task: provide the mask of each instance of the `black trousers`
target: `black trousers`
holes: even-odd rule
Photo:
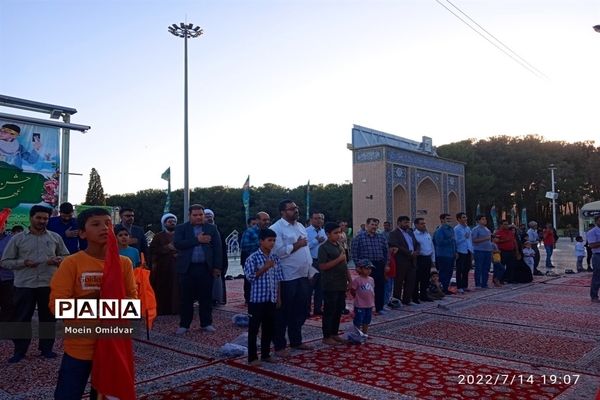
[[[375,268],[372,271],[371,276],[373,277],[375,285],[374,289],[375,295],[375,310],[378,312],[382,310],[384,305],[385,274],[385,264],[383,260],[379,260],[375,261],[371,260],[371,261]]]
[[[32,317],[37,306],[38,311],[39,327],[39,351],[46,352],[52,351],[55,333],[55,319],[49,309],[49,303],[50,287],[26,288],[15,287],[14,290],[14,299],[15,309],[13,319],[14,322],[19,322],[23,328],[28,328],[31,333],[31,323]],[[31,337],[25,338],[13,339],[14,345],[14,353],[24,355],[26,354],[31,341]]]
[[[535,271],[538,267],[540,262],[540,254],[539,247],[536,245],[532,247],[534,251],[534,269]]]
[[[311,294],[308,301],[308,313],[310,316],[311,299],[313,306],[313,313],[317,314],[323,312],[323,301],[324,297],[321,282],[321,273],[319,272],[313,278],[311,284]],[[320,271],[318,259],[313,259],[312,265],[316,270]]]
[[[5,281],[0,281],[0,323],[5,322],[10,322],[12,319],[14,311],[14,291],[13,280],[7,280]]]
[[[213,280],[212,269],[205,263],[198,264],[196,263],[191,263],[187,272],[179,275],[180,285],[180,327],[189,328],[193,318],[193,303],[197,300],[199,304],[200,327],[205,327],[212,324],[212,300]]]
[[[323,337],[326,338],[338,335],[342,311],[345,307],[345,303],[346,291],[323,291],[324,305],[322,327]]]
[[[466,289],[468,286],[468,275],[472,265],[472,252],[465,253],[467,254],[458,253],[458,258],[456,262],[456,280],[458,289]]]
[[[261,327],[261,359],[266,359],[270,357],[270,348],[274,333],[275,312],[276,308],[275,304],[271,302],[253,303],[252,302],[248,304],[248,309],[250,316],[248,335],[248,362],[251,362],[257,359],[257,349],[256,342],[259,329]]]
[[[416,282],[413,294],[413,300],[422,299],[427,298],[427,290],[429,285],[430,279],[430,274],[432,263],[431,256],[417,256]]]

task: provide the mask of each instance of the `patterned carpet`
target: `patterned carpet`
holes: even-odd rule
[[[200,331],[196,312],[191,331],[181,337],[173,335],[178,323],[178,316],[162,316],[158,318],[148,340],[143,334],[134,340],[137,395],[142,399],[488,399],[594,399],[600,384],[600,306],[589,301],[589,276],[579,274],[575,276],[539,277],[531,284],[472,291],[464,295],[447,296],[443,301],[410,306],[374,318],[366,345],[327,346],[321,343],[321,317],[310,317],[303,329],[303,336],[315,349],[308,351],[295,351],[280,363],[249,367],[243,357],[227,359],[220,356],[219,348],[246,331],[232,324],[234,314],[245,312],[241,279],[228,281],[228,304],[214,310],[215,334]],[[61,358],[47,360],[37,357],[35,339],[27,358],[18,364],[1,364],[0,399],[51,399]],[[12,343],[3,340],[0,344],[0,358],[5,361],[12,353]],[[57,339],[55,351],[62,353],[62,339]],[[352,314],[343,317],[342,325],[350,323]]]

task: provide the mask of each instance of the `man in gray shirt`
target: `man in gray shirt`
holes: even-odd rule
[[[15,332],[17,338],[13,339],[14,345],[14,354],[7,362],[12,363],[17,363],[25,357],[31,341],[31,321],[37,304],[40,333],[39,349],[45,358],[55,358],[57,354],[52,351],[54,340],[55,320],[49,309],[50,281],[58,266],[69,253],[60,235],[46,229],[51,213],[51,209],[36,204],[30,210],[30,225],[29,229],[11,239],[7,245],[2,256],[2,266],[14,271],[14,311],[13,320],[19,328]]]

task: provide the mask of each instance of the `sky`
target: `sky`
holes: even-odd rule
[[[183,188],[183,40],[168,33],[168,25],[187,21],[200,26],[205,34],[188,42],[189,94],[190,187],[226,186],[241,187],[249,174],[252,187],[272,183],[288,187],[310,184],[343,183],[352,179],[352,154],[347,148],[353,123],[418,141],[425,135],[433,138],[434,147],[469,138],[482,139],[497,135],[539,134],[550,140],[578,141],[599,139],[600,37],[591,27],[600,23],[599,0],[450,0],[459,8],[545,75],[533,74],[487,42],[434,0],[200,0],[184,1],[96,0],[0,0],[0,94],[77,108],[71,122],[93,127],[85,134],[72,132],[70,172],[75,173],[69,180],[69,200],[75,204],[84,200],[91,168],[97,168],[106,194],[132,193],[144,189],[166,189],[166,182],[159,177],[170,166],[173,189]],[[33,114],[0,107],[0,111],[25,115]]]

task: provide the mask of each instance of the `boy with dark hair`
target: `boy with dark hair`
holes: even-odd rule
[[[258,366],[262,363],[258,360],[256,342],[259,329],[261,327],[261,360],[267,362],[275,361],[269,352],[274,331],[275,311],[276,305],[280,303],[279,290],[280,282],[284,279],[279,257],[272,252],[276,239],[276,233],[270,229],[261,229],[259,233],[260,248],[250,255],[244,265],[244,273],[251,286],[248,310],[250,317],[248,336],[248,363],[253,366]]]
[[[139,251],[135,248],[128,245],[130,237],[129,231],[126,228],[121,226],[114,229],[118,244],[119,248],[119,254],[128,257],[131,261],[134,269],[135,268],[139,267],[141,263]]]
[[[87,240],[88,244],[86,249],[68,257],[64,260],[50,283],[51,289],[49,307],[54,314],[55,299],[75,299],[79,298],[98,299],[100,295],[108,237],[111,221],[110,213],[102,208],[91,208],[82,212],[78,217],[78,225],[80,229],[80,237]],[[83,395],[92,367],[96,339],[88,337],[73,337],[65,336],[64,341],[64,353],[59,371],[55,395],[55,399],[79,399]],[[128,258],[121,256],[120,261],[125,287],[127,298],[137,298],[136,286],[131,262]],[[71,323],[75,321],[65,321],[65,327]],[[95,392],[92,388],[92,398],[96,397]]]
[[[346,290],[347,290],[352,281],[347,266],[347,261],[345,252],[339,241],[341,229],[337,223],[327,222],[324,229],[327,236],[327,241],[322,244],[318,250],[318,262],[321,273],[321,284],[323,292],[324,304],[324,310],[322,322],[323,342],[328,345],[337,345],[345,342],[338,334],[342,311],[345,307]]]

